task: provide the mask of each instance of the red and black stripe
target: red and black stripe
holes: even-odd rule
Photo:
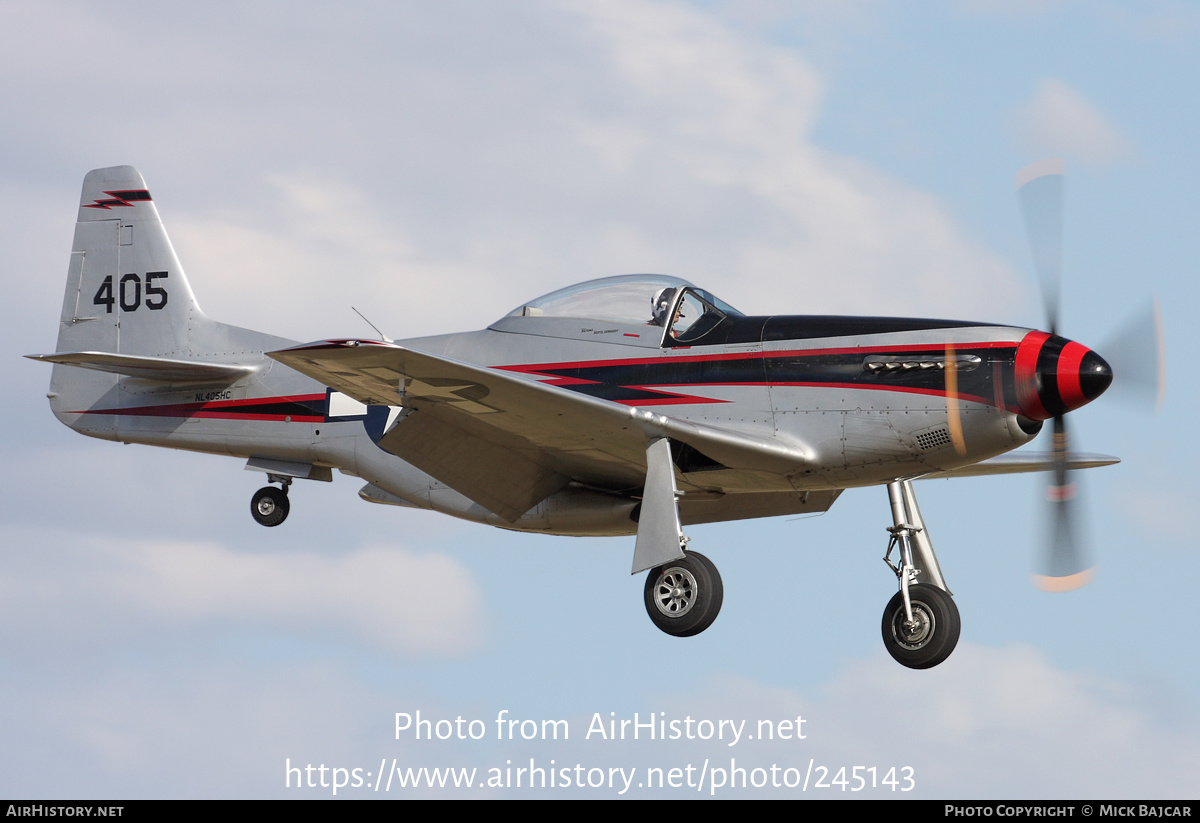
[[[1042,332],[1034,331],[1027,334],[1017,347],[1014,362],[1014,378],[1020,412],[1033,420],[1045,420],[1078,408],[1093,400],[1106,390],[1112,381],[1111,368],[1098,354],[1082,345],[1058,336]]]
[[[84,208],[108,210],[114,207],[132,207],[135,202],[153,200],[148,190],[129,190],[107,191],[103,192],[110,197],[106,199],[95,199],[92,204],[84,204]]]
[[[317,394],[232,400],[199,401],[186,403],[141,406],[111,409],[90,409],[75,413],[86,414],[214,419],[301,422],[324,422],[327,408],[327,393]]]
[[[629,406],[727,402],[688,393],[682,390],[721,386],[795,386],[896,391],[944,397],[946,393],[944,369],[873,371],[864,366],[869,358],[881,356],[899,360],[935,357],[947,353],[944,345],[849,347],[760,352],[658,356],[643,358],[513,365],[500,368],[519,373],[552,377],[546,383]],[[1017,346],[1010,342],[983,342],[954,345],[954,355],[976,355],[981,365],[957,374],[958,397],[1015,411],[1019,410],[1012,365]]]

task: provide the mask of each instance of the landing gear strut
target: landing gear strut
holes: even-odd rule
[[[891,536],[884,560],[898,577],[900,590],[889,602],[883,614],[882,633],[885,646],[895,660],[905,666],[916,669],[932,668],[947,659],[957,644],[961,627],[958,609],[946,587],[909,480],[895,481],[887,485],[894,523],[888,530]],[[899,548],[898,565],[891,562],[891,554]]]
[[[287,517],[290,510],[290,505],[287,493],[290,478],[282,479],[271,475],[270,479],[274,482],[282,480],[282,488],[267,486],[260,489],[253,495],[251,502],[251,513],[256,522],[264,526],[271,527],[281,524]]]
[[[669,562],[651,570],[648,575],[644,591],[645,605],[650,618],[659,629],[670,635],[684,637],[696,635],[708,628],[718,616],[723,600],[723,584],[715,565],[705,556],[696,552],[687,552],[683,558]]]
[[[714,564],[702,554],[684,551],[689,539],[682,532],[678,503],[679,491],[676,486],[669,439],[661,437],[648,442],[646,451],[647,475],[637,519],[638,526],[632,570],[634,574],[649,569],[644,591],[644,603],[651,620],[662,632],[679,637],[693,636],[707,629],[717,617],[723,600],[723,588],[721,578]]]

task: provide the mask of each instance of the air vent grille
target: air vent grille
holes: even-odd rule
[[[926,451],[946,446],[951,444],[950,436],[947,428],[943,426],[921,432],[916,435],[917,442],[921,449]]]

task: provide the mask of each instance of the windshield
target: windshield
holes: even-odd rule
[[[680,344],[690,344],[700,342],[728,316],[744,316],[738,311],[709,293],[697,288],[687,288],[675,306],[672,323],[669,328],[665,344],[675,341]]]

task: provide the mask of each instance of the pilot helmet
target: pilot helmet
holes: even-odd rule
[[[654,295],[652,299],[652,312],[653,322],[658,325],[663,325],[665,321],[676,291],[675,287],[665,287],[659,289]]]

